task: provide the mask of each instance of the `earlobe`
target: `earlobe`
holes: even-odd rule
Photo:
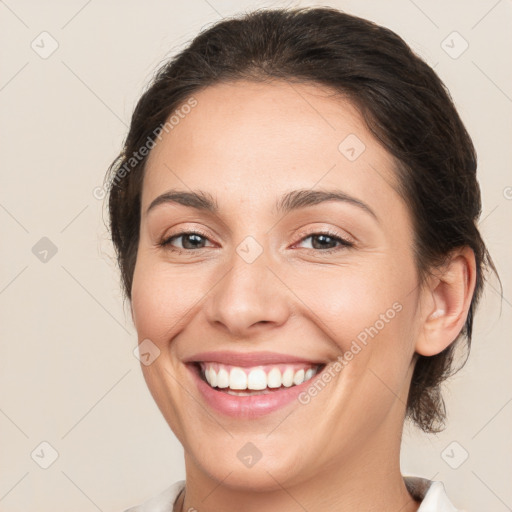
[[[436,271],[435,278],[431,280],[424,293],[425,299],[421,309],[424,313],[421,334],[416,343],[416,352],[425,356],[430,356],[440,353],[452,343],[457,338],[464,326],[473,296],[476,282],[476,267],[474,254],[471,248],[465,247],[452,253],[452,254],[442,268]]]

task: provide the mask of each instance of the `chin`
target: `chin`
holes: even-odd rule
[[[193,449],[194,453],[192,459],[197,468],[213,480],[219,482],[224,486],[241,491],[268,492],[281,489],[292,481],[296,483],[301,481],[302,467],[305,463],[304,458],[295,453],[287,452],[283,447],[295,450],[302,445],[298,439],[296,443],[281,438],[269,439],[266,434],[257,436],[246,436],[233,438],[226,434],[222,439],[218,438],[219,444],[215,447],[211,445],[206,448],[200,445]]]

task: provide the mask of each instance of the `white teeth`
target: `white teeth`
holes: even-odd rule
[[[269,388],[277,388],[281,387],[282,383],[282,376],[280,371],[278,368],[274,368],[268,373],[267,378],[267,384]]]
[[[217,387],[221,388],[225,388],[229,387],[229,375],[227,371],[223,368],[221,368],[217,374]],[[210,370],[210,376],[212,372],[215,373],[215,371],[212,367]],[[212,382],[209,381],[210,385],[214,386],[213,385]]]
[[[229,387],[234,390],[242,390],[247,389],[247,375],[241,368],[235,367],[231,369],[229,380]]]
[[[211,387],[215,387],[223,389],[228,388],[237,392],[231,392],[227,390],[228,393],[240,396],[251,395],[250,391],[257,391],[268,390],[265,392],[270,392],[267,388],[276,389],[282,386],[289,388],[294,385],[299,385],[313,377],[318,371],[319,367],[313,368],[301,368],[295,371],[293,366],[286,366],[283,372],[277,366],[270,369],[268,373],[261,367],[252,368],[247,374],[247,369],[218,364],[214,367],[212,363],[202,363],[205,378]],[[248,390],[248,393],[243,393],[242,390]],[[214,368],[218,368],[217,372]]]
[[[217,375],[214,369],[210,367],[209,371],[209,375],[207,380],[210,382],[212,387],[215,387],[217,384]]]
[[[287,368],[283,374],[282,377],[282,385],[286,387],[291,387],[293,383],[293,381],[294,373],[292,368]]]
[[[247,383],[247,388],[253,390],[264,390],[267,386],[267,379],[265,371],[262,369],[254,369],[249,372]]]
[[[298,385],[300,385],[304,380],[305,373],[304,369],[300,369],[302,370],[297,371],[294,376],[293,379],[293,384]]]

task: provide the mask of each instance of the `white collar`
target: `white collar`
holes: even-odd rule
[[[457,510],[449,500],[444,488],[443,482],[437,481],[433,481],[418,477],[404,477],[404,481],[408,491],[414,498],[421,501],[421,504],[417,512],[457,512]]]

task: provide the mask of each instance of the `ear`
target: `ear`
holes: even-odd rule
[[[421,315],[422,328],[415,347],[416,352],[424,356],[430,356],[440,353],[455,340],[464,326],[473,296],[476,280],[476,268],[474,252],[470,247],[464,247],[453,252],[441,269],[437,269],[435,273],[428,281],[422,294]]]

